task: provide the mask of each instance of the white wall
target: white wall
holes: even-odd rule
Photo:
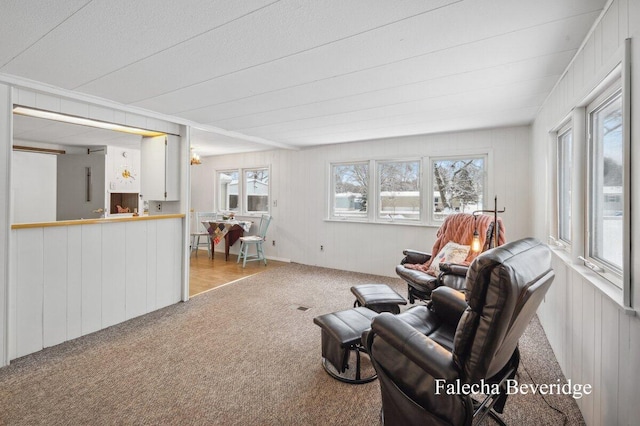
[[[56,221],[56,179],[57,159],[56,155],[28,152],[13,151],[12,160],[12,204],[13,222],[20,223]]]
[[[328,180],[329,163],[338,161],[418,157],[461,154],[486,151],[490,153],[488,199],[497,194],[500,208],[506,207],[506,213],[502,214],[506,225],[508,239],[515,239],[530,235],[529,155],[530,133],[528,126],[464,132],[416,136],[333,145],[296,151],[282,150],[203,158],[202,165],[192,166],[191,207],[194,211],[212,211],[214,207],[213,188],[215,169],[221,169],[271,166],[271,212],[274,217],[267,236],[266,253],[268,257],[289,260],[300,263],[389,276],[395,276],[395,268],[402,256],[402,250],[406,248],[430,250],[438,227],[391,224],[379,224],[327,221]]]
[[[626,315],[617,299],[607,296],[596,283],[599,279],[568,254],[557,252],[553,262],[557,276],[539,312],[539,316],[563,371],[573,382],[593,384],[594,393],[577,401],[588,425],[637,424],[640,417],[640,385],[637,379],[640,363],[640,318]],[[632,121],[632,146],[640,137],[640,102],[640,3],[636,0],[613,0],[605,11],[566,72],[539,113],[532,127],[533,215],[534,235],[543,240],[554,233],[554,199],[548,195],[554,193],[553,150],[549,131],[560,124],[610,70],[626,38],[632,37]],[[640,247],[640,211],[637,206],[640,195],[640,175],[634,167],[640,164],[640,150],[632,149],[632,236],[632,247]],[[637,251],[632,251],[632,266],[631,276],[635,309],[640,305],[640,261]]]

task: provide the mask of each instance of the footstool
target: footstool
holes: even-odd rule
[[[351,292],[357,297],[353,307],[364,306],[378,313],[385,312],[390,312],[397,315],[400,311],[399,305],[406,305],[407,301],[393,289],[385,284],[366,284],[351,287]]]
[[[322,363],[325,370],[329,375],[340,381],[357,384],[367,383],[377,378],[376,374],[363,378],[361,376],[361,352],[367,353],[361,343],[362,332],[371,328],[371,320],[379,314],[365,307],[358,307],[350,309],[327,314],[314,318],[314,323],[322,328]],[[355,380],[343,374],[349,367],[349,356],[351,351],[356,351]]]

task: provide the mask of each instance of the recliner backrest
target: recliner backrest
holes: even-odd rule
[[[467,277],[466,285],[467,289],[466,296],[468,305],[457,327],[454,342],[453,357],[467,381],[472,382],[491,377],[500,371],[507,363],[516,349],[518,340],[534,315],[554,277],[551,267],[551,254],[549,248],[534,238],[525,238],[488,251],[477,257],[471,265]]]

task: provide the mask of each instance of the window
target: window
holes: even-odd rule
[[[471,213],[476,210],[483,209],[485,188],[486,164],[486,156],[471,157],[441,158],[431,160],[431,175],[433,188],[431,213],[433,221],[441,221],[450,214],[461,212]]]
[[[269,170],[266,168],[262,168],[258,169],[253,169],[245,170],[244,173],[245,178],[244,185],[245,193],[246,197],[245,202],[245,209],[246,213],[261,213],[268,212],[269,208]]]
[[[476,210],[483,209],[487,176],[486,170],[489,154],[481,153],[467,156],[453,157],[400,159],[394,160],[366,160],[354,162],[332,163],[330,169],[329,217],[333,219],[355,219],[382,223],[386,222],[431,224],[438,225],[447,215],[458,212],[470,213]],[[422,173],[429,163],[432,173]],[[423,188],[429,188],[426,194]]]
[[[589,138],[588,195],[588,223],[587,254],[589,258],[596,261],[598,265],[621,277],[623,262],[623,212],[625,188],[623,179],[624,175],[623,114],[622,95],[618,84],[616,89],[610,90],[590,104],[587,110]]]
[[[413,161],[386,161],[377,163],[378,169],[378,187],[379,191],[378,218],[382,219],[401,220],[420,220],[421,205],[420,186],[420,161],[415,160]]]
[[[366,162],[353,163],[333,164],[331,168],[332,177],[331,216],[343,218],[366,218],[368,215],[368,206],[369,164]]]
[[[216,175],[217,181],[216,207],[218,211],[227,212],[235,212],[239,214],[255,214],[269,212],[269,168],[252,168],[250,169],[228,170],[218,171]]]
[[[218,183],[218,210],[222,211],[237,212],[239,211],[239,173],[236,169],[231,171],[222,171],[217,173]]]
[[[557,170],[558,224],[558,238],[568,244],[571,242],[571,174],[572,152],[572,127],[565,127],[559,133],[557,140]]]

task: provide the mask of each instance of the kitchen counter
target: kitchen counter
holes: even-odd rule
[[[119,222],[149,220],[169,219],[176,218],[184,218],[186,214],[163,214],[159,215],[126,216],[87,219],[67,220],[61,221],[26,223],[11,224],[11,229],[21,229],[45,227],[68,226],[94,224],[100,224],[112,222]]]
[[[178,302],[188,293],[188,282],[185,276],[185,258],[188,263],[188,237],[185,233],[185,214],[160,214],[148,216],[120,216],[92,219],[13,224],[10,236],[10,266],[8,300],[10,323],[8,337],[9,360],[33,353],[47,347],[80,337]]]

